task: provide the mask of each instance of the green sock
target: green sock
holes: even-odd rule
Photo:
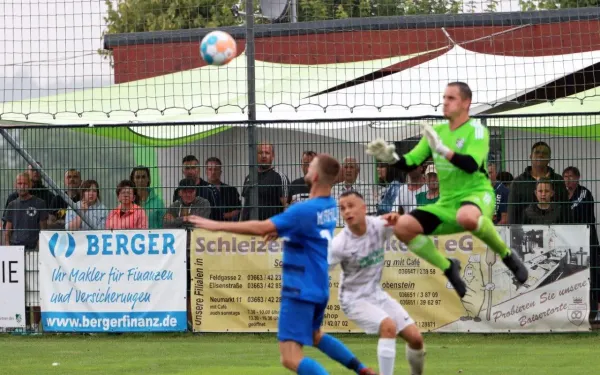
[[[421,258],[425,260],[431,264],[444,271],[450,267],[450,261],[441,254],[436,248],[432,240],[428,237],[424,235],[419,235],[414,238],[408,243],[408,248],[415,254]]]
[[[496,253],[502,258],[503,258],[511,253],[510,249],[508,247],[497,232],[492,221],[488,218],[482,215],[479,219],[478,224],[478,228],[471,233],[474,235],[486,244]]]

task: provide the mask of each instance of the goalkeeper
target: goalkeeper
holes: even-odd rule
[[[407,171],[415,169],[431,155],[438,173],[440,198],[436,203],[420,207],[399,218],[394,228],[394,233],[399,240],[406,244],[413,253],[442,270],[461,298],[466,294],[466,286],[460,275],[460,264],[457,260],[444,257],[436,248],[429,235],[443,235],[468,231],[488,245],[495,253],[499,254],[503,262],[512,272],[519,283],[524,283],[528,277],[528,270],[516,254],[509,249],[498,234],[491,219],[495,206],[494,191],[486,171],[489,148],[489,133],[487,128],[469,117],[469,109],[472,98],[472,92],[468,85],[462,82],[454,82],[447,85],[444,95],[443,112],[448,122],[433,127],[423,123],[423,136],[419,143],[409,152],[400,158],[396,153],[395,147],[380,139],[369,143],[367,153],[384,162],[395,163],[394,167]]]

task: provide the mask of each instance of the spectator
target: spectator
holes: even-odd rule
[[[87,180],[82,183],[80,188],[81,194],[81,198],[76,204],[76,208],[82,212],[87,222],[91,223],[97,229],[105,229],[108,210],[105,205],[101,202],[100,197],[99,184],[94,180]],[[89,230],[93,229],[72,209],[70,207],[67,211],[65,221],[65,230]]]
[[[30,192],[32,195],[37,197],[41,199],[45,202],[46,208],[51,207],[51,204],[54,198],[54,194],[50,190],[50,189],[43,185],[42,179],[40,171],[31,165],[29,165],[27,172],[30,178],[32,185]],[[19,193],[16,191],[9,195],[6,201],[5,208],[6,209],[9,203],[19,197]],[[38,163],[41,168],[42,164],[38,162]],[[4,216],[2,221],[5,221]]]
[[[426,177],[427,191],[416,194],[416,200],[417,206],[422,206],[435,203],[439,200],[439,181],[435,165],[431,164],[427,167],[425,174]]]
[[[54,229],[65,228],[65,218],[68,206],[67,202],[59,195],[55,195],[49,207],[49,211],[48,228]],[[65,193],[75,203],[79,202],[80,198],[81,175],[79,171],[75,169],[68,169],[64,175],[64,183],[66,188]]]
[[[600,270],[599,241],[596,226],[596,220],[594,210],[594,198],[590,190],[580,184],[581,173],[575,166],[569,166],[563,172],[563,177],[565,181],[567,191],[570,205],[568,207],[573,224],[588,224],[590,231],[590,301],[591,310],[597,310],[591,313],[591,321],[600,321]]]
[[[354,157],[346,157],[344,160],[341,168],[343,181],[336,184],[333,189],[333,195],[337,200],[345,191],[357,191],[362,195],[367,206],[368,213],[377,212],[376,204],[377,202],[374,198],[375,194],[374,194],[372,185],[367,183],[359,178],[360,172],[360,165]]]
[[[193,155],[187,155],[182,159],[184,179],[190,179],[196,182],[196,195],[209,201],[211,208],[217,207],[217,200],[214,188],[207,182],[200,177],[201,173],[198,159]],[[221,220],[217,217],[218,211],[216,210],[211,210],[211,219],[216,220]],[[174,193],[172,201],[174,202],[179,199],[178,189],[176,189]]]
[[[32,183],[30,174],[26,173],[19,173],[16,178],[15,186],[18,196],[8,204],[5,218],[6,222],[4,234],[5,244],[15,246],[24,246],[26,250],[36,250],[38,247],[39,233],[41,229],[46,229],[48,216],[47,207],[45,201],[31,194],[31,189]]]
[[[501,182],[509,191],[510,192],[511,185],[514,178],[512,174],[510,172],[506,171],[500,171],[502,172],[498,172],[496,177],[497,181]]]
[[[563,172],[563,177],[568,195],[568,200],[570,204],[568,208],[571,212],[571,217],[574,224],[592,224],[592,228],[594,233],[596,232],[595,227],[596,222],[594,210],[594,198],[590,190],[583,186],[579,183],[581,175],[579,169],[573,166],[568,166]],[[597,243],[597,236],[594,236],[596,241]]]
[[[131,171],[130,178],[131,182],[135,185],[135,199],[134,203],[144,209],[148,220],[148,229],[162,229],[164,212],[164,203],[160,197],[156,193],[154,189],[150,187],[151,184],[150,169],[144,166],[137,166]]]
[[[211,212],[210,203],[206,199],[196,196],[196,184],[194,180],[189,179],[185,179],[180,182],[178,190],[180,198],[169,207],[164,217],[164,228],[175,228],[194,227],[189,225],[182,220],[178,220],[190,215],[201,216],[199,217],[210,218]]]
[[[551,159],[551,148],[544,142],[537,142],[531,147],[531,166],[526,167],[525,171],[512,182],[509,195],[508,216],[508,220],[510,224],[525,224],[524,212],[529,204],[536,201],[535,193],[537,188],[536,181],[542,178],[549,180],[552,185],[553,197],[553,204],[560,205],[564,205],[568,200],[566,189],[562,176],[555,173],[553,169],[548,166]]]
[[[496,225],[504,225],[508,224],[508,205],[509,189],[500,181],[498,181],[498,174],[496,170],[496,164],[491,160],[488,164],[488,172],[490,179],[495,191],[495,196],[496,200],[495,209],[492,222]]]
[[[211,213],[211,217],[216,217],[216,220],[231,221],[238,221],[241,205],[240,196],[236,188],[221,181],[222,169],[222,163],[220,159],[216,157],[211,157],[206,160],[206,173],[208,182],[212,187],[216,202],[212,209],[214,212],[216,209],[216,215]]]
[[[289,193],[289,180],[286,175],[276,170],[272,165],[274,158],[274,149],[272,145],[268,143],[262,143],[257,146],[258,154],[258,179],[257,183],[258,187],[258,220],[265,220],[284,211],[287,205]],[[244,198],[244,207],[242,213],[242,220],[250,220],[250,211],[248,208],[251,191],[249,184],[249,175],[245,178],[242,194]]]
[[[106,220],[106,229],[148,229],[148,220],[146,215],[144,209],[134,203],[135,199],[135,184],[129,180],[123,180],[118,185],[116,191],[117,198],[120,204],[114,210],[110,211]]]
[[[552,202],[554,194],[554,185],[550,179],[546,178],[541,178],[537,181],[536,186],[535,195],[538,202],[530,204],[525,210],[524,215],[524,224],[541,225],[559,224],[566,222],[565,214],[563,209],[564,205],[553,205]]]
[[[316,155],[316,152],[312,151],[305,151],[302,155],[302,162],[301,167],[303,175],[291,182],[289,192],[289,197],[288,202],[292,204],[298,202],[303,201],[309,198],[309,188],[304,179],[305,176],[308,170],[309,165]]]
[[[425,164],[423,164],[408,173],[407,182],[401,185],[399,191],[395,204],[395,209],[401,214],[409,213],[417,207],[416,195],[423,192],[427,192],[426,178],[424,175],[426,168]]]
[[[380,165],[378,167],[378,172],[380,183],[380,191],[382,195],[380,195],[380,200],[377,206],[377,215],[381,215],[392,212],[396,200],[402,183],[401,182],[402,176],[401,171],[397,168],[392,168],[386,164]],[[385,171],[385,175],[382,179],[382,172]]]

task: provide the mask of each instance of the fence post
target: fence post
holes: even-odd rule
[[[255,79],[255,58],[254,15],[253,0],[246,0],[245,5],[246,15],[245,19],[246,27],[245,47],[247,68],[247,87],[248,109],[248,127],[249,159],[249,176],[248,185],[250,186],[249,195],[249,202],[244,202],[246,207],[250,210],[250,220],[258,220],[258,172],[257,149],[257,144],[255,132],[256,122],[256,102]]]
[[[77,215],[81,217],[82,221],[88,225],[93,229],[97,229],[93,223],[87,221],[82,212],[76,208],[76,205],[66,193],[61,189],[57,185],[32,157],[31,155],[27,153],[5,129],[0,128],[0,134],[22,158],[25,159],[28,164],[39,170],[42,177],[48,185],[51,188],[58,194]],[[52,208],[48,207],[49,211]]]

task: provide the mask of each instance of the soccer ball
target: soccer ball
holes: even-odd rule
[[[213,31],[206,35],[202,40],[200,46],[200,53],[202,58],[207,64],[219,66],[229,63],[236,56],[237,48],[236,43],[232,36],[225,32],[221,31]]]

